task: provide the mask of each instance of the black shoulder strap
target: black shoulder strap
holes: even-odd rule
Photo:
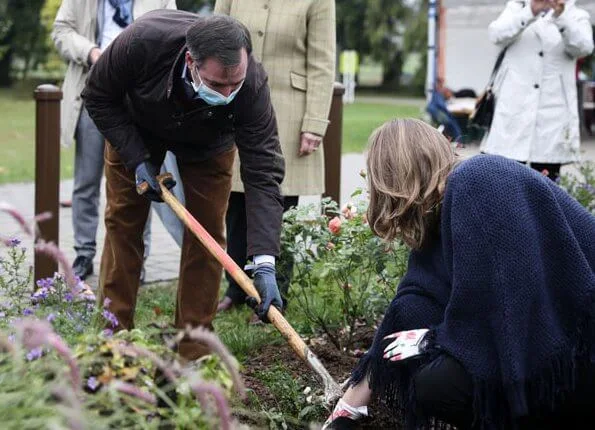
[[[507,48],[504,48],[499,54],[496,60],[490,79],[488,86],[490,89],[493,85],[497,74],[501,66],[507,50]]]

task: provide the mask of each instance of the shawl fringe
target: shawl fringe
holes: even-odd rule
[[[592,356],[591,339],[595,339],[594,306],[576,332],[576,347],[569,351],[562,351],[552,359],[548,365],[535,374],[525,380],[504,386],[500,383],[473,378],[473,428],[485,430],[489,429],[508,430],[516,428],[515,417],[551,412],[566,399],[569,394],[575,389],[578,366],[582,364],[589,365],[595,361]],[[405,429],[410,430],[451,430],[457,428],[434,417],[426,417],[419,414],[416,405],[415,387],[413,381],[417,373],[425,366],[438,365],[445,352],[435,342],[435,333],[430,330],[428,350],[420,359],[408,360],[397,365],[382,358],[381,354],[373,354],[374,348],[364,355],[352,373],[350,379],[350,385],[355,386],[366,379],[374,394],[384,401],[395,415],[405,418]]]

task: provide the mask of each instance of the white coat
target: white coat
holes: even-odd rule
[[[593,52],[593,37],[589,13],[575,6],[575,0],[567,0],[564,12],[556,19],[551,11],[534,17],[529,1],[509,1],[501,15],[489,25],[489,39],[501,48],[508,47],[504,60],[496,78],[494,88],[496,103],[494,118],[490,131],[482,143],[481,152],[501,155],[515,160],[542,163],[562,164],[578,161],[580,141],[576,81],[576,60]]]

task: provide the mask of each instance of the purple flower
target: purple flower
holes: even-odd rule
[[[7,246],[13,248],[17,247],[21,242],[21,240],[17,238],[13,238],[8,241]]]
[[[29,308],[25,308],[22,313],[24,314],[22,315],[28,316],[33,314],[33,310],[32,310]]]
[[[109,337],[113,336],[113,330],[112,330],[108,328],[107,328],[103,330],[103,334],[105,337]]]
[[[588,192],[593,195],[595,195],[595,188],[593,185],[586,183],[584,184],[582,184],[581,187],[585,189]]]
[[[54,279],[52,278],[41,278],[43,279],[39,279],[36,283],[39,288],[45,289],[49,289],[54,286]]]
[[[119,323],[118,319],[117,318],[113,313],[106,309],[104,309],[102,313],[102,316],[109,322],[112,327],[113,328],[117,327]]]
[[[76,275],[75,277],[75,281],[76,283],[72,289],[76,294],[77,294],[84,290],[84,283]]]
[[[86,384],[89,389],[94,392],[95,391],[96,391],[100,384],[98,380],[94,377],[93,376],[89,377]]]
[[[43,347],[32,348],[26,355],[26,359],[29,361],[32,361],[40,358],[43,354]]]
[[[0,318],[4,318],[6,317],[6,313],[5,312],[1,312],[0,310]]]
[[[107,297],[106,296],[103,302],[103,306],[106,310],[108,308],[111,303],[111,299]]]
[[[64,300],[67,302],[72,302],[74,297],[73,298],[73,294],[70,292],[66,292],[64,296]]]
[[[51,323],[52,322],[55,320],[56,316],[54,313],[50,313],[46,318],[47,321]]]
[[[32,300],[35,304],[44,300],[48,297],[49,293],[48,289],[45,287],[40,287],[32,296]]]

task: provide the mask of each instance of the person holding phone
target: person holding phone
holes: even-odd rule
[[[506,52],[494,84],[496,102],[494,116],[491,127],[481,146],[481,152],[504,156],[526,164],[555,180],[559,175],[561,166],[579,160],[580,134],[575,69],[577,59],[589,55],[593,50],[593,34],[589,13],[578,7],[575,0],[542,0],[520,1],[509,1],[500,16],[488,26],[490,41]]]

